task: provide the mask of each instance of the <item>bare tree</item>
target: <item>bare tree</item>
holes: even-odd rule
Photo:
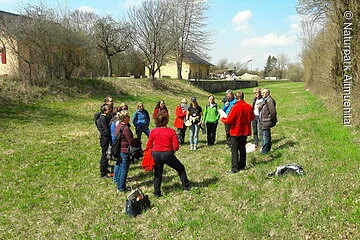
[[[112,64],[111,60],[113,56],[117,54],[126,50],[129,46],[129,25],[125,22],[116,22],[110,15],[105,17],[101,18],[96,22],[93,36],[97,48],[101,50],[105,54],[107,62],[108,70],[108,76],[110,77],[112,74]]]
[[[174,28],[172,32],[176,42],[175,49],[174,53],[177,65],[178,78],[182,80],[182,65],[185,52],[191,52],[200,55],[204,55],[204,53],[209,47],[210,43],[209,39],[210,33],[205,30],[207,17],[206,17],[205,13],[208,8],[207,1],[191,0],[177,0],[175,5],[175,9],[173,19],[174,23],[173,24]]]
[[[128,11],[128,16],[131,28],[131,42],[135,50],[140,50],[143,54],[145,62],[145,66],[148,68],[150,75],[150,80],[154,83],[155,75],[160,69],[160,68],[164,63],[170,51],[174,49],[175,42],[172,31],[174,28],[172,19],[174,8],[173,8],[170,0],[159,0],[155,1],[147,0],[142,2],[141,6],[137,8],[135,6]]]
[[[285,71],[289,62],[289,58],[286,54],[282,53],[277,56],[277,68],[279,72],[279,76],[278,76],[281,80],[285,75]]]
[[[217,65],[220,69],[224,69],[229,65],[228,60],[227,58],[224,58],[219,60]]]

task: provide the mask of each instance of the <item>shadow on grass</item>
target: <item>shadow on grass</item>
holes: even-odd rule
[[[218,177],[214,177],[212,178],[207,178],[200,181],[196,182],[191,181],[191,178],[190,180],[192,187],[203,188],[207,187],[210,185],[216,184],[219,180],[219,178]],[[179,182],[173,183],[169,185],[163,185],[163,190],[167,192],[179,190],[177,189],[183,189],[183,188],[180,182],[180,180],[179,178]]]
[[[275,150],[276,151],[269,152],[271,153],[265,154],[257,153],[249,157],[249,162],[250,162],[252,166],[263,164],[267,164],[272,162],[281,157],[282,155],[281,153]]]
[[[286,142],[281,144],[277,146],[276,145],[276,149],[282,149],[292,147],[298,144],[297,142],[290,140],[286,141]]]

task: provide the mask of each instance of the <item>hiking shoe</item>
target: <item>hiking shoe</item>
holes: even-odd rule
[[[132,190],[131,189],[130,187],[126,187],[125,189],[120,189],[117,191],[124,193]]]
[[[189,182],[184,188],[185,191],[190,191],[190,190],[192,187],[191,183]]]
[[[101,175],[101,178],[105,179],[108,178],[112,178],[110,176],[106,174],[107,175]]]

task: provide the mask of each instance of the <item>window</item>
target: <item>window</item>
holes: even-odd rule
[[[6,64],[6,51],[5,50],[1,52],[1,62],[2,64]]]

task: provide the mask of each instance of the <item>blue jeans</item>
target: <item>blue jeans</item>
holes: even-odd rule
[[[125,153],[120,152],[121,161],[120,165],[115,165],[114,174],[114,180],[117,184],[117,187],[119,191],[125,191],[126,189],[126,181],[129,168],[130,164],[129,157],[129,155]]]
[[[254,120],[252,122],[252,127],[254,143],[257,147],[259,144],[260,143],[258,142],[262,142],[262,130],[260,122],[259,116],[256,116]],[[259,139],[260,137],[260,141],[259,141]]]
[[[263,133],[262,142],[262,146],[261,153],[264,154],[268,153],[270,151],[272,143],[271,142],[271,133],[270,128],[268,129],[262,129]]]
[[[148,127],[142,127],[140,128],[136,128],[137,139],[141,140],[141,137],[142,133],[145,133],[146,136],[149,137],[150,131]]]
[[[190,145],[196,144],[195,145],[198,143],[198,135],[200,128],[201,127],[197,124],[193,124],[189,127],[190,133]]]

